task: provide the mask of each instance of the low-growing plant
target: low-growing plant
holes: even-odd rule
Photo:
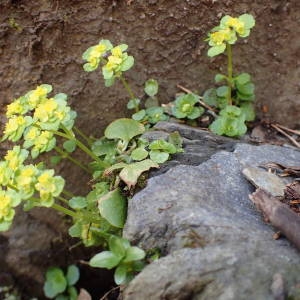
[[[214,107],[220,111],[215,121],[210,125],[210,129],[219,135],[242,136],[247,130],[245,122],[253,120],[255,116],[252,104],[254,97],[254,86],[248,73],[233,75],[232,64],[232,45],[236,42],[238,37],[247,37],[255,23],[251,15],[245,14],[237,18],[226,16],[221,19],[220,25],[210,32],[207,40],[210,46],[208,55],[213,57],[226,51],[228,60],[228,75],[217,74],[215,78],[216,83],[226,81],[225,85],[205,91],[203,98],[193,93],[180,95],[168,105],[159,105],[157,96],[159,88],[157,81],[153,79],[146,80],[144,91],[146,95],[143,100],[136,96],[124,75],[134,64],[134,58],[127,53],[128,46],[124,44],[113,46],[109,40],[102,40],[96,45],[89,47],[82,56],[85,61],[83,67],[86,72],[101,70],[106,87],[112,87],[118,80],[122,83],[129,96],[127,108],[135,111],[131,118],[123,118],[115,120],[105,129],[104,136],[99,138],[89,137],[74,125],[77,115],[68,104],[66,94],[60,93],[52,96],[52,85],[42,84],[18,98],[8,105],[6,114],[7,120],[2,139],[16,143],[13,149],[9,150],[0,162],[0,231],[8,230],[13,222],[16,207],[20,205],[27,211],[37,206],[51,208],[69,216],[73,222],[68,232],[71,236],[80,239],[85,246],[99,245],[105,250],[97,254],[89,261],[91,266],[111,269],[115,268],[115,280],[117,284],[126,284],[144,265],[145,251],[132,245],[121,236],[127,213],[127,201],[138,184],[141,174],[167,161],[171,155],[182,152],[182,139],[178,133],[170,134],[168,140],[159,140],[149,141],[140,136],[157,122],[168,120],[170,116],[189,121],[196,120],[206,112],[203,107]],[[76,195],[66,189],[64,178],[55,174],[55,170],[47,167],[40,155],[51,150],[57,153],[50,158],[51,165],[56,165],[66,158],[91,176],[91,191],[86,195]],[[75,299],[74,278],[70,279],[69,272],[76,273],[73,265],[68,271],[66,276],[60,268],[50,268],[46,275],[45,292],[47,297],[59,299]],[[89,164],[76,159],[75,150],[83,151],[89,159]],[[67,291],[69,296],[62,295]]]
[[[47,270],[46,274],[46,278],[43,289],[46,297],[51,299],[60,300],[77,300],[78,296],[78,292],[74,285],[77,283],[80,277],[80,273],[78,267],[74,265],[70,265],[67,269],[66,275],[61,268],[55,267],[51,267]]]
[[[0,231],[8,230],[13,222],[16,207],[20,205],[27,211],[37,206],[51,208],[71,217],[73,223],[69,229],[69,235],[80,239],[85,246],[99,245],[105,249],[108,245],[111,252],[118,258],[111,267],[116,267],[116,283],[126,283],[143,265],[144,251],[130,245],[128,240],[121,238],[127,212],[127,198],[131,196],[141,174],[152,168],[157,168],[173,154],[182,151],[180,136],[174,132],[168,141],[160,140],[150,142],[140,137],[151,124],[165,118],[161,107],[146,107],[146,117],[142,121],[126,118],[118,119],[109,124],[101,138],[90,138],[74,125],[77,115],[67,103],[67,95],[62,93],[51,95],[52,85],[42,84],[18,98],[8,105],[6,113],[7,121],[5,125],[2,141],[10,141],[16,144],[4,157],[0,162]],[[82,56],[85,60],[84,69],[90,72],[101,66],[106,86],[112,86],[117,80],[121,81],[128,92],[134,109],[139,111],[139,101],[134,102],[135,97],[123,73],[131,68],[134,62],[134,58],[126,53],[127,45],[123,44],[115,47],[107,40],[101,40],[98,45],[90,47]],[[55,170],[47,167],[42,158],[41,154],[55,150],[56,154],[49,160],[54,165],[66,158],[91,176],[91,191],[86,195],[75,195],[65,187],[65,178],[55,174]],[[60,295],[67,288],[71,300],[75,293],[68,278],[70,267],[66,276],[57,268],[52,268],[46,273],[45,293],[49,298],[65,299],[66,296]],[[144,92],[153,100],[158,90],[157,81],[151,80],[146,83]],[[74,154],[76,149],[83,151],[90,160],[88,164],[78,160]],[[99,264],[99,258],[105,256],[108,251],[91,259],[91,264],[101,268],[107,266]]]
[[[255,98],[254,91],[254,85],[251,81],[251,76],[247,73],[243,73],[236,75],[233,74],[232,47],[237,41],[238,37],[245,38],[249,36],[251,29],[255,26],[255,21],[252,15],[248,14],[244,14],[236,18],[226,15],[221,20],[219,26],[213,28],[209,34],[207,40],[210,47],[208,51],[208,56],[213,57],[226,52],[227,58],[227,74],[217,74],[215,77],[215,83],[225,82],[227,84],[207,90],[204,94],[203,99],[208,105],[216,107],[220,110],[219,114],[216,120],[210,125],[210,129],[215,133],[219,135],[236,136],[241,136],[245,134],[247,130],[245,122],[254,120],[255,114],[253,106],[253,102]]]

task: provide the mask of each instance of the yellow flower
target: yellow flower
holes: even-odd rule
[[[46,98],[48,92],[47,88],[42,86],[38,86],[35,90],[30,91],[26,96],[27,96],[27,101],[31,108],[34,109],[42,100]]]
[[[25,140],[29,140],[34,141],[40,134],[40,130],[36,127],[32,126],[25,135],[24,138]]]
[[[107,50],[107,47],[103,44],[99,44],[95,46],[94,46],[91,51],[89,55],[89,61],[91,64],[91,60],[97,58],[101,57]]]
[[[7,161],[8,166],[11,170],[15,171],[21,166],[28,155],[28,151],[24,149],[21,149],[20,146],[13,146],[15,147],[11,150],[7,151],[7,153],[5,157],[4,156],[5,161]]]
[[[38,119],[42,122],[47,122],[54,114],[58,106],[57,102],[52,98],[50,99],[48,99],[44,102],[38,105],[38,106],[35,111],[34,116],[34,118]]]
[[[18,99],[11,103],[12,104],[7,105],[7,109],[6,116],[8,117],[12,117],[14,115],[18,115],[23,114],[27,112],[20,100],[19,101]]]
[[[227,21],[226,20],[225,25],[234,29],[237,33],[241,35],[244,34],[245,30],[245,26],[244,22],[241,21],[237,18],[229,17]]]
[[[0,220],[1,220],[8,217],[12,213],[11,204],[11,200],[9,196],[5,194],[5,192],[4,191],[0,191]],[[14,213],[13,214],[14,216]]]
[[[115,47],[111,50],[112,56],[122,58],[123,54],[123,53],[120,47],[118,46],[116,47]]]
[[[214,32],[210,34],[210,38],[211,42],[215,45],[222,45],[224,43],[225,39],[225,35],[223,31],[217,31],[215,32]]]

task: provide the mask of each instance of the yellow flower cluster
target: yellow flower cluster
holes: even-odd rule
[[[86,62],[83,67],[85,71],[90,72],[96,70],[102,61],[102,73],[105,80],[105,86],[111,86],[114,82],[115,78],[121,76],[123,72],[129,70],[133,66],[134,62],[134,58],[128,55],[126,51],[128,47],[126,44],[121,44],[115,47],[114,48],[109,40],[101,40],[98,45],[93,46],[89,48],[83,53],[82,57]]]
[[[208,55],[212,57],[224,52],[226,48],[226,44],[234,44],[237,40],[237,36],[242,37],[247,37],[250,33],[250,29],[255,26],[255,21],[252,15],[248,14],[244,14],[236,18],[227,15],[222,18],[219,26],[214,28],[209,34],[207,41],[211,47],[208,52]]]
[[[64,179],[59,176],[54,176],[54,170],[44,170],[40,167],[33,165],[24,165],[24,161],[28,158],[28,151],[16,145],[12,150],[9,150],[0,163],[0,231],[9,229],[15,213],[14,208],[25,200],[27,207],[40,206],[51,207],[54,203],[54,198],[60,195],[64,186]],[[39,199],[35,198],[31,198],[37,193],[39,193]]]
[[[62,126],[68,129],[72,128],[76,114],[67,104],[67,95],[60,93],[51,98],[46,97],[52,90],[52,85],[42,84],[35,89],[18,98],[8,105],[6,115],[8,120],[5,126],[3,140],[7,139],[15,142],[24,137],[24,142],[23,147],[28,148],[33,147],[31,153],[33,158],[37,157],[40,153],[50,151],[55,147],[56,141],[53,132],[57,131]]]

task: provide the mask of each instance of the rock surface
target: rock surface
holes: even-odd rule
[[[253,206],[248,197],[255,189],[242,175],[242,169],[255,166],[272,161],[288,165],[297,165],[300,161],[300,152],[292,149],[269,145],[255,146],[217,137],[196,129],[165,123],[157,127],[165,131],[176,129],[182,133],[187,142],[186,152],[182,156],[200,157],[207,144],[218,139],[218,147],[225,149],[229,141],[234,148],[231,152],[215,149],[211,158],[205,157],[199,165],[188,165],[183,158],[176,166],[169,165],[167,172],[150,178],[147,187],[130,200],[126,227],[124,232],[125,236],[145,249],[160,248],[164,257],[147,266],[130,284],[124,293],[124,300],[148,299],[274,299],[271,289],[274,275],[278,273],[282,276],[288,293],[299,282],[300,262],[299,252],[285,239],[273,240],[274,229],[263,221],[260,215]],[[198,145],[191,150],[188,148],[190,144]]]

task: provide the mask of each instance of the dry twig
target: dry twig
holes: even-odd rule
[[[300,148],[300,143],[299,143],[292,137],[288,134],[282,129],[277,126],[279,125],[271,124],[271,128],[272,127],[286,137],[297,147]]]
[[[264,190],[259,188],[254,193],[250,195],[250,198],[259,210],[261,210],[268,221],[281,232],[285,235],[288,240],[290,240],[300,251],[300,217],[287,206],[279,201],[274,197],[268,193]]]

